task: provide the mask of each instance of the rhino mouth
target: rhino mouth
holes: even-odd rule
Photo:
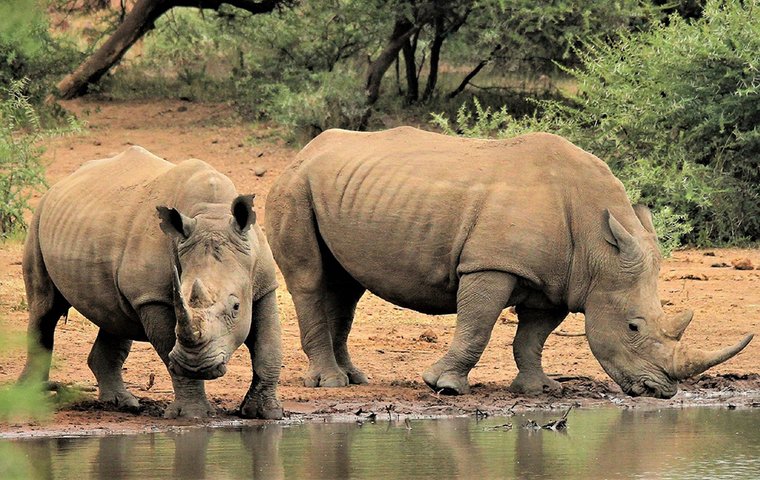
[[[630,388],[626,389],[626,394],[635,397],[641,396],[644,397],[651,397],[661,399],[668,399],[673,397],[678,391],[678,387],[676,382],[669,382],[665,385],[649,380],[643,380],[633,384]]]
[[[169,355],[170,360],[169,365],[169,370],[174,374],[189,378],[207,380],[218,378],[224,375],[227,369],[226,364],[228,359],[226,353],[220,352],[214,356],[209,356],[205,357],[198,362],[189,361],[186,356],[175,348]]]

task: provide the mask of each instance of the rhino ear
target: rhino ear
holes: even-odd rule
[[[655,228],[653,222],[653,218],[650,209],[646,205],[642,204],[637,204],[633,206],[633,208],[635,213],[644,228],[651,234],[656,235]]]
[[[255,195],[251,194],[252,195],[241,195],[234,199],[232,203],[231,210],[233,216],[237,227],[241,232],[245,233],[256,220],[256,215],[253,209],[253,200]]]
[[[605,209],[605,221],[603,225],[603,229],[605,240],[610,244],[617,248],[620,253],[622,260],[629,265],[639,263],[643,257],[643,253],[638,242],[612,214],[609,210]]]
[[[190,236],[195,226],[195,220],[182,214],[176,209],[163,206],[157,206],[156,208],[158,216],[161,220],[160,227],[165,234],[171,237],[177,237],[186,238]]]

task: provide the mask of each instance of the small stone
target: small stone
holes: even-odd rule
[[[211,140],[212,145],[213,144],[217,144],[219,143],[219,139],[215,139],[217,138]]]
[[[715,268],[727,268],[732,266],[724,262],[718,262],[716,263],[712,263],[710,266],[710,267]]]
[[[182,105],[177,108],[177,112],[185,112],[189,109],[186,106]]]
[[[703,256],[709,256],[714,257],[716,256],[715,252],[711,251],[707,251],[703,253]]]
[[[438,338],[436,333],[430,329],[428,329],[420,335],[419,339],[426,342],[431,343],[436,343]]]
[[[267,171],[267,169],[263,167],[256,167],[254,170],[254,174],[259,177],[261,177],[265,175]]]
[[[679,277],[680,279],[689,280],[705,281],[709,279],[708,278],[705,274],[696,274],[688,273],[690,274],[686,274]]]
[[[667,299],[662,299],[660,300],[661,306],[666,306],[673,305],[673,303],[671,300]]]
[[[754,266],[749,258],[738,258],[732,260],[731,263],[735,269],[740,270],[753,270]]]

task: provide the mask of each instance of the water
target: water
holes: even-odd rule
[[[378,415],[377,424],[323,423],[284,425],[273,424],[238,428],[194,429],[178,432],[102,437],[0,440],[0,462],[13,457],[13,465],[0,466],[0,476],[5,478],[85,479],[207,478],[212,479],[241,478],[380,478],[384,479],[431,478],[439,479],[542,478],[589,479],[602,478],[715,479],[760,478],[760,410],[727,410],[692,408],[680,410],[577,410],[570,413],[566,433],[545,430],[531,431],[520,427],[532,418],[540,424],[558,418],[558,413],[533,412],[508,418],[412,420],[408,429],[404,421],[389,422],[386,415]],[[510,430],[493,427],[509,422],[515,426]]]

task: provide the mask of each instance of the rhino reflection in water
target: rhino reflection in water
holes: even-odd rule
[[[737,354],[749,343],[751,336],[722,351],[706,352],[689,347],[679,340],[692,317],[691,311],[674,318],[665,318],[656,290],[660,259],[652,220],[647,207],[631,205],[622,186],[604,162],[559,137],[548,134],[531,134],[504,141],[461,139],[403,127],[383,132],[363,133],[331,130],[314,139],[275,183],[267,200],[267,234],[296,306],[303,348],[311,363],[304,382],[309,386],[340,386],[368,381],[351,360],[346,345],[357,302],[366,289],[397,305],[428,313],[457,313],[457,328],[448,352],[422,375],[431,388],[451,393],[468,393],[468,375],[484,350],[498,315],[507,306],[516,305],[519,323],[512,347],[519,372],[511,387],[513,391],[532,394],[562,388],[542,370],[541,359],[545,339],[570,312],[585,312],[587,338],[594,356],[627,394],[668,398],[676,393],[678,380],[694,375]]]
[[[251,195],[238,195],[229,179],[198,159],[174,165],[136,146],[115,157],[87,163],[69,177],[54,185],[41,201],[31,226],[24,251],[23,268],[30,315],[29,326],[30,348],[22,379],[44,381],[48,379],[56,323],[72,306],[101,328],[87,361],[98,382],[100,399],[133,408],[139,401],[124,387],[121,370],[133,340],[150,341],[170,371],[176,398],[164,415],[202,417],[214,412],[205,395],[204,380],[221,377],[232,354],[243,342],[250,350],[253,366],[253,381],[240,409],[244,417],[282,418],[282,410],[275,394],[281,365],[280,329],[276,301],[274,263],[266,240],[256,224]]]

